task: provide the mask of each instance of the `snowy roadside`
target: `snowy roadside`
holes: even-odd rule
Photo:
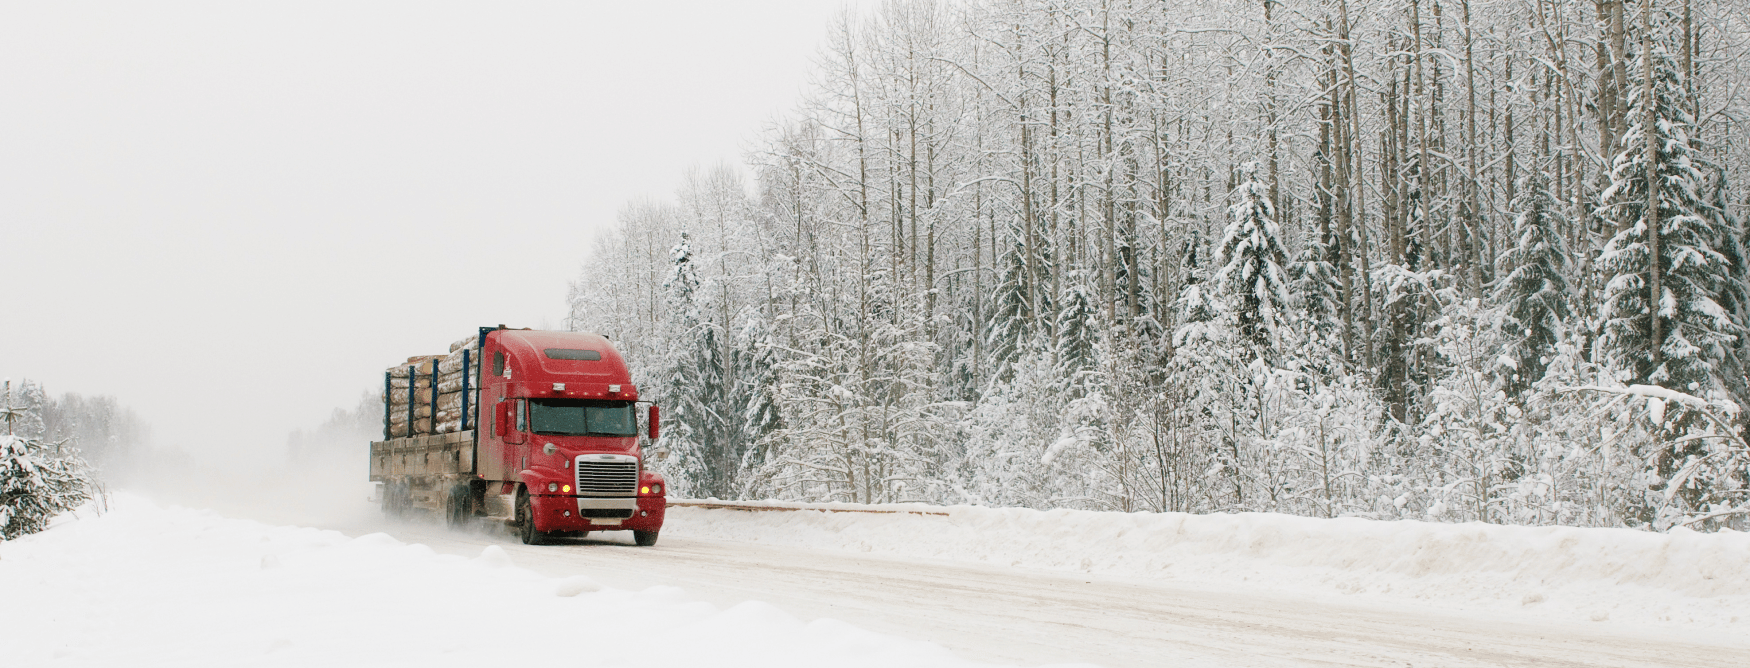
[[[749,602],[724,609],[690,599],[679,589],[664,586],[635,591],[604,588],[586,577],[548,578],[514,566],[504,551],[493,545],[474,559],[437,554],[423,545],[407,545],[381,533],[349,538],[337,532],[227,519],[209,511],[161,507],[146,498],[121,494],[108,514],[64,516],[45,532],[0,545],[0,654],[7,666],[309,666],[313,665],[476,666],[502,661],[509,651],[521,662],[592,666],[673,665],[754,666],[973,666],[937,645],[881,635],[826,618],[805,623],[765,603]]]
[[[1265,513],[1203,515],[1000,509],[965,506],[818,504],[735,502],[737,506],[791,509],[768,511],[674,507],[669,510],[666,534],[980,563],[989,565],[1155,579],[1209,587],[1265,590],[1299,596],[1556,621],[1600,622],[1696,631],[1714,637],[1750,637],[1750,533],[1676,531],[1667,535],[1628,530],[1309,518]]]

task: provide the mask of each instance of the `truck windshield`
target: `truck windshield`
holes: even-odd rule
[[[530,407],[531,429],[535,434],[558,435],[582,435],[635,436],[637,432],[636,421],[631,402],[624,401],[571,400],[567,399],[534,399],[529,402]]]

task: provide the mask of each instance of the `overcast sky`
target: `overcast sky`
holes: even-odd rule
[[[840,0],[476,2],[226,2],[0,2],[0,266],[6,281],[0,305],[0,375],[42,381],[52,393],[111,394],[151,423],[157,445],[278,456],[290,430],[314,426],[379,384],[383,368],[410,355],[439,353],[479,325],[559,326],[568,282],[578,277],[590,241],[630,198],[669,196],[689,167],[739,161],[763,125],[795,106]]]

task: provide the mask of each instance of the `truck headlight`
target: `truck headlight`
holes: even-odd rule
[[[549,492],[556,492],[558,488],[558,484],[556,483],[550,482],[547,487]]]

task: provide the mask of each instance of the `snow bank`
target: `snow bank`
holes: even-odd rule
[[[111,514],[63,519],[45,532],[0,545],[0,663],[10,666],[300,666],[333,665],[410,666],[483,666],[514,656],[519,664],[576,666],[970,666],[939,646],[877,634],[829,619],[805,623],[767,604],[750,602],[723,609],[691,600],[672,586],[630,591],[605,588],[586,576],[547,578],[513,565],[514,556],[493,545],[475,559],[445,555],[377,533],[350,539],[336,532],[225,519],[211,512],[161,508],[140,497],[120,495]]]
[[[669,510],[665,534],[964,561],[993,565],[1138,577],[1209,586],[1253,588],[1318,597],[1337,595],[1363,601],[1574,620],[1651,623],[1750,631],[1750,534],[1679,532],[1658,534],[1627,530],[1308,518],[1264,513],[1203,515],[945,507],[908,504],[885,506],[736,502],[740,506],[803,509],[786,512],[675,507]]]

